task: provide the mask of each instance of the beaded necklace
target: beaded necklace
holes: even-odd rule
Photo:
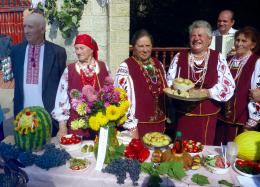
[[[230,69],[233,69],[231,68],[235,69],[235,68],[237,69],[236,74],[234,78],[234,80],[237,80],[239,76],[240,76],[243,69],[248,60],[251,55],[251,53],[250,53],[246,55],[245,56],[240,58],[235,56],[232,57],[228,64]]]
[[[202,65],[197,65],[196,62],[195,58],[192,52],[190,52],[188,60],[189,65],[188,70],[188,78],[189,80],[190,72],[190,68],[191,70],[191,74],[192,78],[195,82],[195,85],[198,85],[196,84],[201,83],[200,87],[201,89],[204,83],[205,79],[205,77],[207,72],[208,66],[209,57],[210,53],[209,49],[208,49],[203,56],[199,61],[204,61],[200,64]],[[197,73],[199,77],[199,78],[196,77]]]
[[[77,64],[80,69],[80,74],[81,80],[83,85],[90,85],[95,88],[96,84],[97,76],[95,70],[96,66],[95,62],[91,63],[90,65],[84,66],[81,65],[79,61]]]
[[[154,116],[150,116],[149,119],[150,122],[154,122],[160,119],[161,119],[164,114],[159,105],[159,94],[161,93],[164,86],[162,80],[163,79],[161,74],[160,70],[155,67],[155,64],[152,58],[149,58],[145,63],[138,60],[134,57],[132,57],[134,61],[138,64],[147,84],[148,84],[148,88],[150,92],[155,99],[155,107]]]
[[[156,68],[152,59],[152,58],[149,59],[145,65],[143,62],[139,61],[134,57],[132,57],[134,61],[138,64],[147,84],[148,84],[149,91],[152,93],[153,97],[158,97],[159,93],[162,91],[161,84],[162,86],[162,82],[160,78],[160,73],[158,69]]]

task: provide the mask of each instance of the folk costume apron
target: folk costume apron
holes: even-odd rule
[[[183,101],[175,101],[174,105],[177,109],[177,122],[176,126],[177,130],[182,132],[183,139],[190,139],[201,142],[205,145],[213,145],[214,141],[215,131],[217,119],[217,115],[220,109],[218,103],[211,99],[207,99],[202,101],[197,102]],[[196,88],[200,88],[209,89],[213,87],[217,83],[218,79],[217,65],[218,63],[218,52],[210,50],[207,69],[204,81],[202,86],[201,83],[197,83]],[[177,66],[178,69],[181,68],[180,77],[187,79],[190,78],[193,82],[197,81],[192,79],[192,74],[189,64],[189,50],[184,50],[180,52],[179,59]],[[197,80],[202,75],[198,73],[193,73]]]
[[[80,74],[76,71],[76,64],[74,63],[68,65],[68,93],[70,101],[70,104],[72,104],[70,94],[69,94],[72,89],[76,89],[80,91],[81,91],[84,85],[81,78]],[[71,122],[79,117],[76,111],[71,107],[70,110],[70,115],[69,119],[67,123],[68,127],[68,133],[70,134],[74,133],[78,135],[83,136],[84,139],[94,139],[98,132],[94,131],[88,128],[86,129],[71,130]],[[104,86],[105,78],[109,75],[106,68],[105,63],[101,61],[98,61],[99,70],[100,70],[96,77],[95,84],[95,90],[98,91]]]
[[[248,120],[249,116],[248,110],[249,96],[249,90],[251,87],[251,77],[254,71],[256,62],[259,57],[256,55],[252,54],[247,61],[242,70],[240,74],[235,81],[236,87],[233,97],[228,101],[222,105],[221,111],[219,115],[219,120],[217,125],[215,143],[215,144],[220,146],[221,142],[225,144],[229,141],[233,141],[235,137],[239,134],[243,132],[243,125],[245,125]],[[233,78],[235,78],[239,68],[229,67],[232,74]]]
[[[154,64],[156,77],[153,81],[147,74],[147,73],[142,66],[142,64],[137,61],[134,57],[130,57],[125,61],[128,65],[129,73],[132,78],[134,86],[136,102],[136,109],[135,116],[138,120],[138,126],[137,124],[139,136],[142,137],[145,133],[150,132],[164,132],[165,128],[165,122],[166,118],[165,113],[165,96],[163,90],[167,84],[164,75],[164,71],[159,61],[155,58],[151,59]]]

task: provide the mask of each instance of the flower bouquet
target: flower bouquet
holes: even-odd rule
[[[108,163],[112,160],[111,156],[115,150],[119,145],[118,141],[116,137],[116,126],[119,126],[125,122],[127,118],[126,114],[128,110],[129,106],[129,102],[127,98],[126,91],[120,88],[116,88],[112,84],[108,85],[105,85],[98,93],[92,86],[88,85],[84,86],[81,92],[77,90],[71,90],[70,94],[72,99],[72,105],[73,109],[78,113],[79,118],[71,122],[71,128],[74,130],[89,128],[95,131],[101,131],[105,129],[107,134],[104,137],[104,134],[100,135],[100,139],[97,137],[95,141],[94,151],[97,156],[100,151],[98,147],[101,141],[103,147],[106,146],[106,150],[102,149],[102,154],[105,154],[104,162]],[[102,143],[106,142],[105,145]]]

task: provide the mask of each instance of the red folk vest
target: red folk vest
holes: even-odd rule
[[[220,120],[221,120],[228,123],[235,124],[243,125],[247,122],[249,117],[248,110],[247,106],[249,101],[249,90],[251,87],[251,77],[254,71],[256,62],[259,57],[257,55],[253,54],[249,57],[249,58],[242,70],[240,76],[235,80],[236,84],[236,88],[233,96],[230,100],[223,104],[222,111],[221,110]],[[234,68],[230,68],[233,77],[235,77],[238,70]]]
[[[211,99],[206,99],[206,100],[198,102],[184,102],[180,103],[176,102],[177,106],[179,112],[184,113],[189,116],[205,116],[212,115],[218,113],[220,109],[218,103],[215,101]],[[217,51],[211,50],[210,51],[210,55],[208,61],[208,68],[205,77],[204,83],[201,87],[205,89],[209,89],[211,88],[217,83],[218,79],[217,64],[218,66],[218,57],[219,53]],[[192,80],[191,69],[190,71],[188,70],[189,66],[189,50],[184,50],[180,52],[177,67],[177,69],[181,68],[180,75],[180,77],[188,79],[187,78],[189,77],[194,83],[195,81],[196,80]],[[196,85],[196,87],[200,87],[200,85]],[[190,72],[190,74],[188,77],[188,72]]]
[[[71,105],[71,99],[70,94],[69,94],[72,89],[76,89],[80,91],[81,91],[83,87],[83,82],[82,84],[81,78],[79,74],[76,70],[76,68],[75,63],[68,65],[68,92],[70,103]],[[105,63],[101,61],[98,62],[99,70],[100,70],[98,75],[97,76],[97,83],[95,87],[96,91],[98,91],[104,86],[105,78],[109,75],[106,68]],[[71,124],[70,124],[71,122],[79,117],[76,111],[71,107],[70,112],[70,117],[67,124],[68,124],[69,128]],[[87,134],[88,129],[84,130],[81,130],[85,132],[86,133],[76,133],[80,135],[88,136],[88,132]]]
[[[165,96],[162,90],[166,87],[167,83],[166,83],[164,71],[160,63],[156,58],[152,58],[153,61],[159,73],[160,80],[157,80],[157,82],[161,81],[161,83],[160,87],[156,84],[151,84],[153,83],[148,84],[146,81],[140,66],[133,57],[131,57],[125,60],[125,61],[128,66],[130,76],[131,76],[133,81],[135,94],[136,104],[136,108],[135,117],[139,120],[139,124],[143,123],[150,124],[160,123],[166,119],[165,112]],[[161,113],[161,114],[157,120],[149,120],[152,118],[156,115],[156,100],[149,89],[149,86],[151,86],[156,90],[160,89],[160,91],[157,95],[159,100],[159,106]]]

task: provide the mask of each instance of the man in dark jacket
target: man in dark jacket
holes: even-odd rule
[[[31,106],[42,106],[50,113],[54,107],[56,94],[60,78],[65,68],[67,56],[64,48],[59,46],[44,39],[46,22],[42,14],[32,13],[24,18],[24,27],[25,41],[13,47],[11,54],[12,67],[15,79],[14,98],[14,116],[16,116],[23,108]],[[52,134],[54,137],[57,132],[57,125],[53,120],[53,129]]]

